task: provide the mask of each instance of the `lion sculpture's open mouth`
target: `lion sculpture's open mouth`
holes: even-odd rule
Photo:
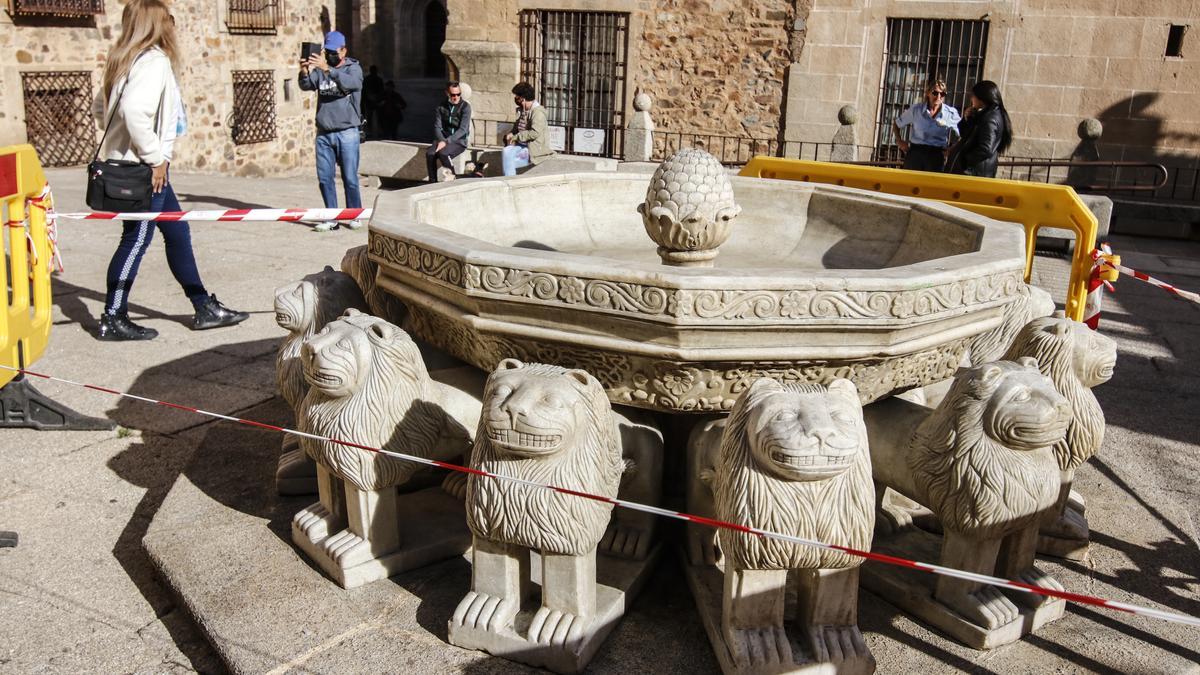
[[[767,454],[778,472],[797,480],[822,480],[841,474],[852,467],[859,449],[853,439],[845,437],[832,437],[823,441],[817,440],[799,447],[787,447],[773,442],[767,450]]]
[[[527,431],[521,431],[509,428],[498,428],[489,424],[487,431],[488,437],[496,447],[516,455],[528,457],[550,455],[556,453],[562,447],[564,436],[560,433],[538,433]]]

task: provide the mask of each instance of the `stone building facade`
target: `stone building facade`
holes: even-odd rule
[[[1080,142],[1081,120],[1096,117],[1105,129],[1098,149],[1103,159],[1154,159],[1169,164],[1195,160],[1200,147],[1200,40],[1200,3],[1195,0],[946,0],[816,0],[807,21],[806,45],[788,71],[789,97],[785,124],[787,141],[827,141],[837,128],[836,113],[846,103],[858,108],[857,138],[870,145],[876,137],[884,81],[889,71],[888,29],[898,20],[925,21],[929,19],[986,22],[980,76],[998,83],[1013,121],[1015,140],[1010,155],[1069,158]]]
[[[297,81],[300,42],[321,40],[322,28],[330,26],[329,12],[319,0],[291,0],[270,6],[283,8],[278,14],[230,14],[226,0],[176,0],[172,3],[182,54],[179,78],[189,117],[189,132],[177,142],[173,165],[184,170],[244,176],[292,174],[312,171],[315,95],[298,90]],[[0,48],[8,57],[0,68],[0,87],[6,94],[0,102],[0,145],[33,142],[46,164],[85,164],[101,134],[89,120],[88,104],[99,89],[106,54],[118,32],[124,3],[116,0],[10,0],[8,11],[0,13]],[[67,6],[77,17],[24,14],[21,9]]]
[[[1097,117],[1105,128],[1099,151],[1105,159],[1193,159],[1200,148],[1200,56],[1192,24],[1200,14],[1199,0],[763,0],[446,0],[449,18],[443,50],[454,73],[474,87],[476,114],[485,119],[511,118],[510,86],[538,64],[522,27],[531,14],[613,12],[627,15],[628,52],[624,59],[624,87],[616,106],[627,120],[635,91],[645,91],[654,98],[653,118],[658,130],[779,139],[786,155],[795,156],[803,143],[829,143],[838,127],[837,111],[846,104],[857,108],[856,137],[865,147],[889,143],[888,120],[899,104],[917,102],[927,71],[952,69],[961,106],[972,81],[989,78],[999,84],[1013,119],[1016,139],[1010,155],[1068,158],[1079,146],[1081,120]]]

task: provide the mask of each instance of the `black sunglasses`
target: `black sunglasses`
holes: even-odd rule
[[[947,92],[934,90],[929,93],[936,97],[941,98],[945,97],[946,93]]]

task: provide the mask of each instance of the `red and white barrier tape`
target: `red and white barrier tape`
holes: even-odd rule
[[[1092,254],[1093,259],[1097,261],[1097,265],[1104,268],[1116,270],[1122,273],[1161,288],[1181,298],[1194,303],[1200,303],[1200,294],[1180,289],[1142,273],[1117,263],[1111,262],[1103,257],[1105,253],[1112,254],[1107,250],[1093,249]]]
[[[291,209],[249,209],[203,210],[163,212],[117,212],[59,213],[57,217],[81,220],[90,220],[175,221],[184,220],[193,222],[210,221],[284,221],[282,222],[353,220],[370,218],[373,209],[367,208],[340,209],[334,208],[319,208],[311,209],[293,208]]]
[[[1086,595],[1043,588],[1020,582],[906,559],[803,538],[616,498],[606,497],[439,461],[405,454],[247,419],[240,418],[132,394],[96,385],[81,383],[23,369],[0,365],[3,369],[46,380],[53,381],[250,426],[338,444],[442,469],[502,480],[609,504],[633,510],[723,529],[727,529],[806,546],[844,553],[865,559],[926,572],[1048,597],[1150,617],[1172,622],[1200,627],[1200,618]]]
[[[1104,258],[1099,254],[1112,255],[1111,249],[1106,243],[1100,245],[1093,254],[1094,263],[1089,275],[1085,302],[1083,323],[1093,330],[1098,330],[1104,290],[1115,291],[1111,283],[1102,277],[1103,273]]]
[[[31,208],[36,208],[45,212],[46,229],[51,251],[51,269],[60,273],[64,271],[62,255],[58,244],[57,221],[58,215],[54,208],[54,200],[50,186],[47,182],[38,196],[29,200]],[[32,246],[32,240],[30,240],[31,249],[36,252],[36,248]]]

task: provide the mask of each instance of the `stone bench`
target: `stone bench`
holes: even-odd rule
[[[425,151],[429,144],[423,142],[382,140],[363,143],[360,147],[359,175],[384,180],[423,181],[427,178]],[[616,171],[619,161],[610,158],[559,154],[538,166],[523,170],[538,173],[567,173],[585,171]],[[455,174],[465,174],[468,161],[484,161],[488,163],[487,176],[498,176],[502,174],[499,148],[468,148],[453,160]]]

